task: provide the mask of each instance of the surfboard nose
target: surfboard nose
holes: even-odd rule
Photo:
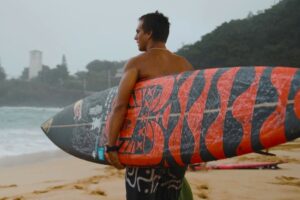
[[[49,133],[53,120],[53,118],[51,118],[49,119],[42,124],[41,127],[41,128],[45,134]]]
[[[73,116],[73,105],[67,107],[46,121],[41,125],[41,128],[47,137],[57,146],[67,152],[69,152],[72,146],[71,145],[72,140],[69,138],[72,138],[72,134],[74,121]]]

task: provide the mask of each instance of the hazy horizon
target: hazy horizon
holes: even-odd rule
[[[145,13],[152,12],[158,10],[168,16],[171,23],[171,28],[167,46],[172,51],[176,51],[185,44],[191,44],[200,40],[202,36],[210,32],[223,23],[235,19],[241,19],[247,17],[249,12],[255,13],[269,8],[279,0],[246,0],[242,1],[238,0],[229,0],[222,2],[215,0],[192,0],[185,2],[178,0],[168,0],[161,2],[158,0],[149,1],[143,0],[132,0],[127,2],[90,0],[86,1],[80,0],[76,1],[68,0],[44,0],[46,1],[32,0],[20,1],[14,0],[0,0],[0,24],[2,25],[0,33],[0,55],[1,63],[4,68],[8,78],[16,78],[20,76],[24,68],[29,66],[29,52],[36,49],[43,52],[43,64],[47,65],[53,68],[58,64],[61,63],[62,55],[65,54],[68,62],[68,68],[71,73],[84,70],[86,65],[90,62],[96,59],[102,60],[117,61],[125,60],[139,53],[134,40],[134,36],[138,18]]]

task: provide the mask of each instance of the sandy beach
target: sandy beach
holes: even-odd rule
[[[0,200],[58,200],[62,199],[83,200],[89,199],[90,200],[114,200],[125,199],[124,171],[118,171],[111,167],[92,163],[81,160],[59,151],[58,152],[33,154],[24,156],[6,158],[0,160]],[[273,200],[296,200],[300,199],[300,140],[299,140],[279,146],[270,150],[271,153],[276,153],[275,157],[265,156],[257,154],[252,154],[210,163],[248,163],[270,161],[283,161],[284,163],[279,165],[280,169],[274,170],[269,169],[259,170],[211,170],[187,171],[186,176],[192,188],[195,200],[209,199],[212,200],[264,200],[268,199]]]

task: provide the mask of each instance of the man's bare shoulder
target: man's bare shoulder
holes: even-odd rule
[[[146,59],[146,53],[142,53],[129,59],[126,63],[124,67],[125,69],[134,68],[138,68],[143,61],[144,60]]]
[[[179,63],[182,67],[183,65],[186,69],[187,70],[193,70],[193,66],[191,64],[187,59],[183,57],[173,53],[174,58],[178,64]]]

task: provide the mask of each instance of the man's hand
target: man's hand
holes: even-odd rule
[[[111,151],[113,152],[109,152],[107,153],[109,158],[110,163],[116,168],[119,169],[124,169],[125,167],[125,166],[121,164],[119,160],[117,151]]]

